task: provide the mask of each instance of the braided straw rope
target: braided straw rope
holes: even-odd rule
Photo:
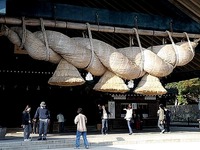
[[[25,29],[26,34],[23,45],[31,57],[35,59],[47,61],[54,63],[59,63],[54,75],[48,82],[59,86],[59,81],[61,86],[76,85],[76,82],[71,84],[69,78],[77,77],[81,80],[78,84],[83,84],[84,82],[77,73],[79,71],[74,68],[86,69],[94,75],[98,76],[102,76],[101,82],[96,85],[94,89],[107,92],[125,92],[129,89],[124,84],[123,79],[127,79],[130,80],[142,77],[141,81],[135,91],[136,92],[150,95],[153,94],[162,94],[166,92],[163,88],[158,78],[160,77],[164,77],[170,74],[176,66],[185,64],[191,61],[194,56],[194,52],[191,51],[199,44],[196,42],[188,42],[177,44],[173,43],[170,45],[155,46],[147,49],[141,47],[130,47],[118,49],[102,41],[95,39],[83,38],[79,37],[71,38],[61,33],[55,31],[47,30],[45,32],[38,31],[34,33],[26,29],[19,27],[13,27],[9,29],[5,28],[1,33],[8,37],[10,41],[19,46],[23,43],[19,41],[24,38],[23,33]],[[180,63],[183,56],[186,63]],[[74,70],[71,72],[66,72],[63,70]],[[145,90],[153,86],[152,90]],[[58,76],[62,78],[62,80],[58,79]],[[106,82],[111,83],[109,86]],[[184,51],[184,55],[180,54]],[[149,83],[153,80],[152,84]],[[166,51],[170,51],[170,54]],[[188,50],[190,54],[187,54]],[[140,90],[142,86],[144,88]]]

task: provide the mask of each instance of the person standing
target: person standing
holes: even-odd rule
[[[38,133],[38,128],[39,124],[38,126],[38,121],[33,118],[32,121],[32,133],[34,134]]]
[[[165,111],[165,128],[166,132],[170,132],[170,124],[171,118],[171,114],[170,110],[165,107],[164,109]]]
[[[102,135],[107,135],[108,129],[108,115],[111,113],[109,112],[108,111],[105,107],[105,105],[102,105],[102,127],[101,131]]]
[[[126,119],[128,128],[129,130],[129,135],[132,135],[133,131],[132,132],[131,121],[133,113],[132,106],[131,104],[128,104],[127,108],[122,109],[127,111],[126,112],[124,119]]]
[[[30,114],[31,108],[29,105],[27,105],[22,113],[22,126],[24,130],[24,141],[31,141],[30,136],[30,135],[32,131],[31,118]]]
[[[99,103],[97,106],[98,106],[98,110],[96,116],[97,130],[97,131],[101,131],[102,125],[102,116],[103,110],[102,112],[102,107]]]
[[[165,118],[164,114],[165,116],[164,111],[164,107],[162,103],[161,105],[160,103],[159,108],[157,112],[158,118],[158,126],[162,134],[163,133],[165,132],[164,125],[164,120],[165,122],[164,118]]]
[[[79,149],[80,145],[80,138],[82,135],[84,143],[86,149],[89,149],[89,144],[87,138],[87,129],[86,125],[87,121],[87,117],[83,114],[83,112],[82,108],[78,108],[77,113],[79,114],[75,117],[74,122],[77,125],[76,138],[75,148],[78,149]]]
[[[43,100],[40,104],[40,108],[39,106],[36,111],[34,116],[34,120],[37,120],[35,119],[39,118],[39,136],[38,140],[46,140],[48,130],[48,126],[50,121],[50,113],[48,109],[46,108],[46,104]]]
[[[62,113],[58,113],[60,114],[57,114],[57,118],[59,126],[59,133],[63,133],[64,131],[64,125],[65,119],[63,114]]]

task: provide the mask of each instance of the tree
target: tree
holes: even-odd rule
[[[187,80],[176,82],[166,84],[165,88],[177,88],[178,92],[177,98],[178,100],[178,105],[181,105],[194,103],[198,103],[200,96],[200,79],[198,78],[192,78],[194,79]]]

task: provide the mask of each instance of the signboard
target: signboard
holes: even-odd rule
[[[137,103],[132,103],[132,109],[137,109]]]
[[[109,119],[115,119],[115,102],[113,101],[108,101],[108,111],[112,114],[109,115]]]

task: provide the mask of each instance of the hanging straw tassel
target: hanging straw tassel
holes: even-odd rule
[[[104,75],[100,78],[99,82],[95,85],[93,89],[97,91],[107,92],[116,93],[125,93],[125,92],[129,91],[129,90],[128,86],[123,82],[125,81],[113,73],[108,70],[107,70]]]
[[[166,89],[163,87],[159,79],[156,77],[149,74],[145,74],[142,78],[137,87],[135,88],[134,92],[138,94],[149,95],[162,95],[167,93]]]
[[[56,70],[53,75],[49,80],[48,82],[50,85],[67,86],[74,86],[81,85],[85,83],[85,81],[82,77],[78,71],[76,67],[75,67],[69,63],[64,59],[61,59],[61,60],[56,69]]]

